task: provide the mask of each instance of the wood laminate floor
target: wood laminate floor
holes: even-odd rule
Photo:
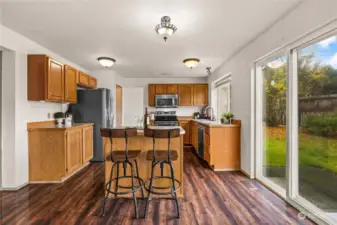
[[[155,200],[150,203],[147,219],[133,219],[133,202],[128,200],[109,200],[105,217],[100,217],[104,193],[103,189],[104,181],[104,164],[92,164],[62,184],[31,184],[16,192],[1,192],[1,219],[0,224],[34,224],[38,225],[51,224],[63,224],[67,225],[76,224],[144,224],[148,225],[155,224],[185,224],[189,225],[196,224],[217,224],[221,225],[230,224],[236,225],[253,224],[314,224],[307,220],[301,220],[297,218],[298,211],[286,203],[256,181],[248,179],[241,172],[214,172],[202,165],[192,152],[186,151],[184,160],[184,192],[185,198],[180,200],[181,216],[180,220],[175,218],[176,213],[173,201],[163,200]],[[140,214],[143,213],[144,202],[139,200]]]

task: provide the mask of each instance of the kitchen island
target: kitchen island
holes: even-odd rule
[[[139,172],[140,176],[144,181],[151,177],[151,161],[146,160],[147,151],[153,149],[153,145],[152,138],[146,137],[144,136],[144,132],[142,129],[138,129],[136,137],[130,137],[128,143],[129,151],[136,150],[141,150],[141,153],[138,158]],[[177,194],[179,198],[183,198],[183,152],[184,148],[183,143],[183,135],[185,134],[185,130],[180,127],[176,126],[168,127],[158,127],[150,126],[149,129],[173,129],[180,128],[180,136],[175,138],[171,138],[171,150],[176,150],[178,153],[178,160],[172,162],[174,168],[175,178],[181,182],[181,187]],[[109,138],[103,138],[105,158],[105,183],[109,182],[110,170],[111,172],[112,163],[109,158],[110,152],[110,142]],[[113,138],[113,151],[125,151],[125,139],[121,138]],[[167,150],[167,139],[156,139],[156,151]],[[170,181],[165,179],[154,181],[154,185],[159,186],[169,186],[171,185]],[[119,183],[122,186],[131,186],[131,179],[120,180]],[[166,164],[164,167],[164,176],[169,175],[170,171],[169,167]],[[154,172],[155,176],[160,176],[160,166],[157,166]],[[124,171],[121,164],[119,169],[120,174]],[[126,172],[129,176],[131,173],[129,166]],[[140,197],[142,192],[138,191],[136,196]],[[153,196],[158,198],[163,197],[168,197],[166,196]],[[114,191],[114,185],[112,185],[111,190]],[[116,176],[116,168],[113,175]],[[138,184],[137,180],[135,180],[135,184],[139,185]],[[107,128],[110,129],[118,129],[116,128]]]

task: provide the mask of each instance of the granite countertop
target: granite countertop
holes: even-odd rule
[[[44,126],[40,126],[36,127],[28,128],[28,130],[47,129],[70,129],[80,127],[87,126],[91,126],[95,124],[92,123],[75,123],[69,126],[69,125],[62,124],[61,126],[54,125]]]
[[[161,129],[165,130],[170,129],[180,129],[180,135],[182,135],[186,133],[184,129],[180,126],[150,126],[147,128],[152,129]],[[123,126],[117,126],[119,127],[115,127],[109,128],[111,127],[106,127],[106,129],[123,129],[127,127]],[[142,134],[144,133],[144,129],[142,128],[137,127],[137,133]]]
[[[205,119],[192,119],[192,121],[194,121],[203,125],[205,125],[211,127],[240,127],[240,125],[238,124],[223,124],[219,121],[212,121]]]

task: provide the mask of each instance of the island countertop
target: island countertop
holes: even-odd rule
[[[184,135],[186,133],[184,129],[180,126],[150,126],[147,128],[152,129],[168,130],[171,129],[180,129],[180,135]],[[123,126],[119,126],[115,127],[103,127],[103,129],[124,129],[127,127]],[[144,133],[144,129],[142,128],[137,127],[137,132],[139,135],[143,135]],[[127,128],[131,128],[133,127],[129,127]]]

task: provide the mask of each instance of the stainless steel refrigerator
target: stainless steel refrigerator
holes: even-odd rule
[[[113,122],[114,118],[113,111],[113,100],[111,90],[103,88],[88,90],[77,90],[77,104],[72,104],[69,106],[75,123],[94,123],[93,133],[94,143],[93,162],[104,162],[104,157],[103,142],[100,133],[100,127],[113,127]]]

